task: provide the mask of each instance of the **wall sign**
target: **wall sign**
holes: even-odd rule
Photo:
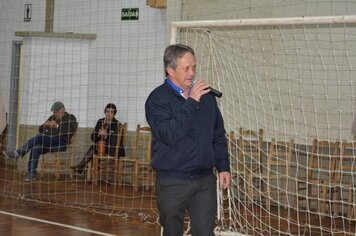
[[[138,20],[139,18],[139,8],[122,8],[121,15],[121,20]]]
[[[29,22],[31,21],[32,13],[32,4],[25,4],[24,11],[24,22]]]

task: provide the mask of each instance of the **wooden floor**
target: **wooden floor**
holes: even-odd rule
[[[135,191],[131,185],[119,186],[103,182],[96,186],[86,181],[84,176],[75,177],[74,179],[64,176],[56,182],[52,173],[30,183],[24,183],[24,173],[12,167],[12,163],[0,157],[0,235],[24,235],[28,236],[35,235],[121,235],[128,236],[132,235],[159,236],[161,229],[158,223],[158,211],[154,192],[151,188],[148,192],[143,186],[139,191]],[[311,236],[318,235],[356,235],[356,229],[355,222],[339,217],[325,217],[300,210],[288,209],[272,206],[268,213],[260,202],[253,203],[251,207],[247,207],[242,200],[236,199],[234,206],[236,217],[233,223],[237,225],[235,231],[250,235],[307,235]],[[229,225],[230,221],[227,203],[223,211],[226,216],[223,225]]]
[[[155,208],[155,200],[150,192],[144,191],[137,193],[133,191],[132,187],[120,188],[121,193],[116,192],[117,197],[112,193],[114,188],[109,184],[102,184],[96,187],[91,184],[86,182],[84,175],[74,179],[64,177],[59,181],[54,181],[52,174],[31,183],[23,183],[25,173],[17,171],[12,166],[13,162],[4,160],[0,153],[0,235],[13,236],[52,235],[73,235],[77,236],[92,235],[132,235],[157,236],[161,235],[161,229],[157,221],[151,220],[152,223],[146,223],[140,220],[137,216],[137,211],[133,210],[133,206],[140,207],[145,214],[145,210],[157,218],[157,211]],[[119,210],[128,215],[127,217],[116,215]],[[133,218],[129,213],[135,211]]]
[[[87,212],[80,209],[75,209],[67,207],[51,205],[30,201],[9,198],[0,196],[0,235],[15,236],[20,236],[24,235],[28,236],[47,235],[55,236],[70,235],[82,236],[91,235],[135,235],[156,236],[160,235],[160,227],[156,225],[138,222],[130,220],[123,220],[117,217],[112,217],[104,215]]]

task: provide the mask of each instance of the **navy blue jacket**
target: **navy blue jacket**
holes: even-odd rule
[[[200,178],[213,172],[213,166],[217,168],[219,172],[226,171],[230,171],[226,138],[222,116],[219,110],[214,96],[207,94],[202,96],[199,103],[195,100],[191,98],[186,99],[178,93],[168,84],[164,83],[153,91],[148,98],[145,105],[146,113],[146,118],[152,130],[152,159],[151,164],[152,168],[156,170],[158,176],[185,179]]]

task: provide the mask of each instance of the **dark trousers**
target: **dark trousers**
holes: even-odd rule
[[[80,173],[82,173],[87,165],[88,163],[92,161],[94,155],[94,151],[95,145],[91,145],[88,150],[86,154],[79,163],[75,166],[77,171]]]
[[[217,212],[216,178],[216,177],[213,173],[210,175],[199,179],[189,180],[185,180],[168,178],[158,177],[156,181],[157,191],[157,203],[160,213],[160,222],[163,227],[163,236],[182,236],[184,229],[184,218],[185,210],[188,210],[191,222],[191,230],[192,236],[214,236],[215,217]]]
[[[31,173],[36,174],[36,172],[39,160],[41,154],[45,154],[49,152],[58,152],[65,151],[67,148],[67,144],[60,141],[59,136],[51,136],[40,134],[38,134],[30,139],[19,149],[16,151],[20,154],[19,155],[23,156],[29,151],[31,151],[28,163],[28,172]]]

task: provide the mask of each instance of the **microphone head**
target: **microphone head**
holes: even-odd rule
[[[223,97],[222,96],[222,93],[221,92],[210,87],[209,86],[210,92],[208,93],[219,98]]]

